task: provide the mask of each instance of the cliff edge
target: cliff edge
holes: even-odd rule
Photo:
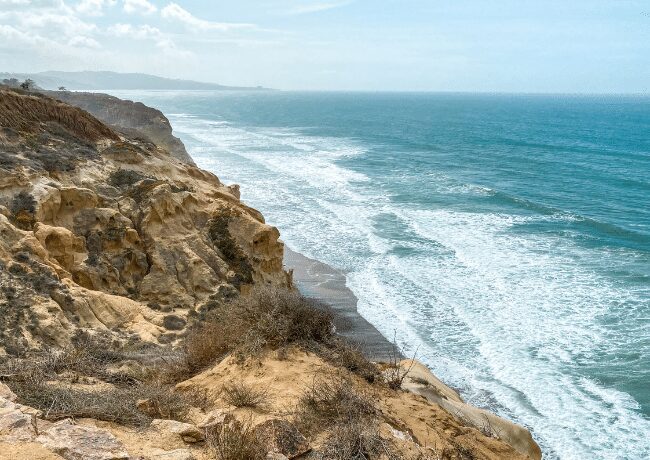
[[[155,108],[149,107],[139,102],[124,100],[106,94],[96,93],[61,91],[50,91],[45,94],[74,106],[81,108],[107,124],[134,137],[143,137],[169,152],[172,156],[185,163],[195,165],[193,160],[186,150],[182,142],[172,134],[171,124],[164,114]]]
[[[306,298],[293,289],[291,274],[282,269],[284,247],[277,229],[266,224],[261,214],[240,201],[237,188],[223,185],[216,176],[172,155],[160,141],[105,123],[88,112],[49,96],[0,87],[0,458],[23,459],[279,460],[290,459],[540,459],[541,453],[527,430],[467,405],[421,366],[406,362],[373,363],[335,333],[329,309]],[[100,95],[93,110],[102,112]]]

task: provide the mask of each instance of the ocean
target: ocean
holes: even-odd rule
[[[359,312],[389,338],[394,336],[407,353],[413,352],[469,402],[492,410],[529,428],[549,459],[650,459],[650,97],[634,96],[499,95],[363,93],[111,91],[118,96],[141,101],[163,110],[199,166],[215,172],[224,183],[240,183],[243,201],[260,210],[292,249],[342,270],[359,301]]]

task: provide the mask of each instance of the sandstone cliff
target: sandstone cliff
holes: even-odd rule
[[[85,111],[48,96],[0,88],[0,380],[0,420],[0,459],[36,459],[262,460],[267,459],[540,459],[541,453],[527,430],[464,403],[454,391],[444,386],[421,365],[408,362],[372,363],[335,333],[329,312],[293,291],[291,275],[283,270],[283,246],[277,229],[265,224],[261,214],[240,202],[237,187],[225,187],[217,177],[171,155],[161,143],[155,144],[128,129],[110,127]]]
[[[45,96],[0,90],[0,290],[1,327],[0,353],[14,354],[46,345],[65,345],[78,328],[118,329],[131,332],[148,341],[174,342],[197,307],[211,296],[246,290],[253,282],[289,285],[291,281],[282,268],[283,247],[277,229],[266,225],[260,213],[242,204],[232,189],[222,185],[217,177],[179,160],[152,143],[122,136],[84,111]]]
[[[121,99],[105,94],[63,91],[46,92],[53,97],[74,106],[82,108],[103,122],[133,135],[144,137],[167,151],[173,156],[183,162],[194,165],[192,158],[187,152],[182,142],[172,134],[172,128],[170,123],[163,113],[158,110],[140,103]]]

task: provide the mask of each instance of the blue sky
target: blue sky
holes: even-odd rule
[[[650,0],[638,1],[614,0],[517,0],[304,0],[213,0],[0,0],[0,70],[27,72],[45,70],[107,70],[139,72],[237,85],[260,85],[284,89],[545,92],[650,92]]]

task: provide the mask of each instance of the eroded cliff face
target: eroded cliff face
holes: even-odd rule
[[[145,138],[166,150],[173,156],[185,163],[195,165],[191,157],[187,152],[182,142],[172,134],[172,128],[170,123],[163,113],[156,109],[145,105],[139,102],[124,100],[105,94],[62,91],[46,92],[53,97],[74,106],[84,109],[103,122],[129,134]]]
[[[282,266],[283,246],[277,229],[265,224],[260,213],[240,202],[236,190],[223,185],[216,176],[171,156],[167,150],[147,141],[126,137],[82,110],[45,96],[0,89],[0,322],[0,353],[13,355],[52,344],[65,345],[80,328],[104,329],[158,343],[173,343],[182,335],[187,323],[206,302],[247,291],[254,282],[288,287],[292,282]]]

